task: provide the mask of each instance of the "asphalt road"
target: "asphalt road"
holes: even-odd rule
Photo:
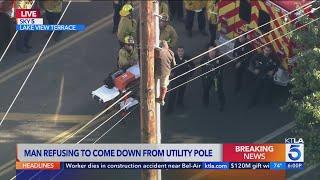
[[[70,135],[74,133],[95,115],[105,108],[91,98],[90,92],[100,86],[108,73],[115,67],[118,48],[117,37],[111,33],[112,25],[112,3],[107,1],[89,2],[73,2],[62,21],[71,24],[81,23],[87,25],[87,31],[75,33],[64,33],[60,42],[51,42],[10,112],[8,117],[0,128],[0,153],[5,155],[0,157],[0,179],[7,179],[15,176],[15,143],[76,143],[108,118],[112,113],[104,115],[95,121],[88,127],[70,139]],[[170,116],[162,114],[162,143],[210,143],[253,142],[285,125],[293,120],[289,114],[280,111],[279,107],[285,103],[286,89],[277,87],[274,102],[270,106],[262,103],[252,109],[248,109],[247,105],[252,87],[249,80],[243,90],[237,96],[233,94],[234,80],[234,74],[232,66],[227,66],[225,73],[225,81],[226,107],[224,112],[218,112],[216,104],[211,102],[209,109],[203,108],[201,101],[201,83],[200,79],[189,84],[186,94],[186,101],[187,109],[178,109]],[[16,53],[13,45],[0,66],[0,112],[5,112],[14,98],[37,56],[46,42],[43,32],[33,34],[32,41],[33,51],[27,54]],[[116,116],[92,134],[82,141],[82,143],[92,143],[101,137],[97,143],[140,143],[140,128],[139,113],[138,108],[123,121],[102,137],[100,136],[117,123],[120,117]],[[196,55],[203,51],[208,39],[197,33],[191,39],[185,36],[183,23],[179,22],[173,22],[179,35],[179,43],[184,45],[187,53],[191,56]],[[100,179],[104,177],[108,179],[140,179],[140,171],[135,170],[125,171],[96,171],[90,170],[78,175],[77,179]],[[210,179],[210,176],[198,176],[204,172],[196,171],[163,171],[163,179],[187,179],[194,177],[201,179]]]

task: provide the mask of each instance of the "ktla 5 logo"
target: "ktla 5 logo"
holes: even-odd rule
[[[297,140],[293,138],[291,138],[288,141],[289,137],[287,140],[286,138],[286,162],[304,162],[304,146],[302,138],[297,141]]]

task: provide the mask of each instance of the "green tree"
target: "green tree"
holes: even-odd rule
[[[291,35],[291,39],[296,42],[299,48],[297,51],[297,66],[294,70],[292,75],[293,79],[292,83],[292,87],[290,91],[291,95],[283,109],[293,113],[296,123],[294,131],[297,137],[302,137],[305,142],[305,152],[307,161],[311,163],[320,162],[320,34],[319,30],[320,26],[318,19],[301,30],[296,31]],[[300,26],[320,17],[320,10],[316,10],[311,17],[305,17],[300,19],[298,23]],[[320,6],[319,2],[312,4],[315,9]],[[292,26],[291,28],[296,28],[296,26]]]

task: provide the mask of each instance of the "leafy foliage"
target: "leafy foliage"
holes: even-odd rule
[[[306,157],[311,163],[320,162],[320,27],[319,20],[316,21],[306,26],[306,27],[291,34],[291,39],[294,40],[299,48],[297,55],[297,65],[292,75],[293,79],[292,84],[291,95],[283,109],[293,113],[296,123],[296,128],[294,131],[298,137],[303,137],[305,142],[305,150]],[[298,23],[300,25],[307,23],[320,16],[318,9],[313,15],[313,17],[305,17],[300,19]],[[313,5],[319,8],[319,2]]]

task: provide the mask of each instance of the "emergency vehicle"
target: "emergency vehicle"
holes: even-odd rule
[[[280,27],[282,25],[301,15],[301,11],[297,11],[288,15],[289,12],[293,11],[299,7],[309,7],[304,9],[303,13],[306,13],[311,10],[310,6],[307,4],[311,4],[311,0],[237,0],[221,0],[217,2],[218,12],[218,26],[219,38],[217,44],[220,44],[236,37],[246,32],[254,29],[264,24],[266,25],[255,30],[248,34],[248,39],[251,40],[256,38],[267,32],[272,31],[261,38],[253,41],[252,43],[254,47],[258,47],[277,38],[270,44],[281,60],[282,67],[276,74],[274,78],[276,84],[286,86],[290,80],[289,76],[292,72],[292,68],[296,65],[294,56],[295,52],[294,51],[295,47],[294,43],[286,36],[278,38],[290,31],[290,24]],[[229,50],[233,49],[233,43],[228,43],[226,48]],[[294,20],[291,25],[295,22]],[[276,29],[277,27],[281,28]]]

